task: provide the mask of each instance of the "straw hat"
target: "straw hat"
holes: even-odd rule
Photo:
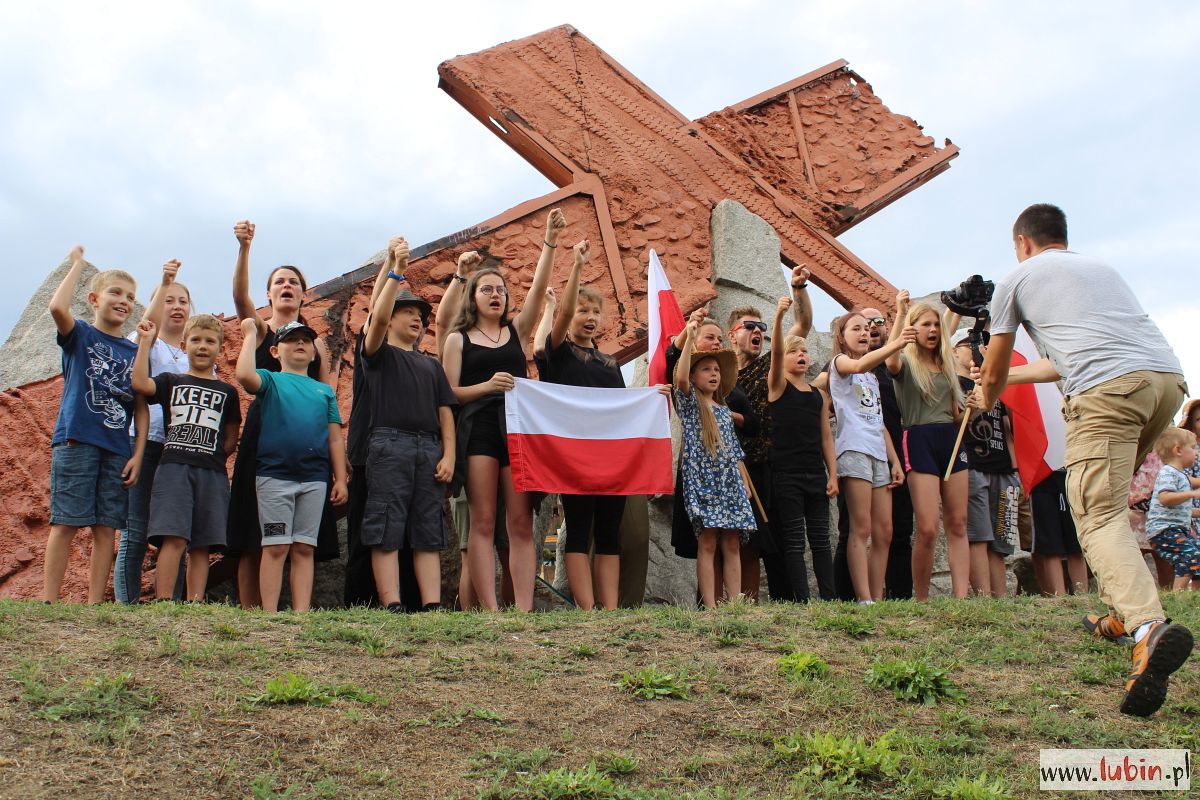
[[[716,394],[722,399],[726,398],[733,389],[736,384],[738,376],[738,369],[736,353],[730,349],[723,349],[714,351],[692,352],[691,367],[693,368],[703,360],[711,358],[717,359],[721,374],[721,381]]]

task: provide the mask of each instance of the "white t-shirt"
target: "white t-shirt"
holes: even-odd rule
[[[188,357],[182,349],[175,348],[159,338],[154,341],[150,354],[150,373],[152,377],[162,373],[187,373],[189,369]],[[148,440],[160,443],[165,443],[165,433],[162,408],[156,403],[149,401],[149,422]],[[137,334],[133,331],[127,338],[137,343]],[[131,422],[130,435],[135,435],[135,426]]]
[[[870,371],[860,374],[842,375],[836,366],[844,354],[838,354],[832,361],[829,370],[829,388],[837,420],[835,447],[837,455],[850,451],[863,453],[886,462],[887,456],[881,399],[877,377]]]
[[[1181,365],[1155,323],[1151,320],[1118,272],[1104,263],[1072,251],[1051,249],[1030,258],[996,284],[991,307],[991,334],[1013,333],[1023,323],[1041,355],[1049,359],[1064,380],[1062,390],[1067,397],[1077,395],[1106,381],[1139,370],[1182,374]]]

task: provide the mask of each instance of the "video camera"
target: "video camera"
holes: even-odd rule
[[[989,307],[995,288],[994,282],[984,280],[981,275],[973,275],[956,287],[941,293],[941,301],[952,311],[962,317],[981,318],[987,318],[989,314]]]

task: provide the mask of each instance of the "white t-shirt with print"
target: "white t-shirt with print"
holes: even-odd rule
[[[837,420],[835,447],[837,455],[850,451],[863,453],[885,462],[887,457],[881,399],[878,380],[872,372],[847,375],[841,374],[837,366],[840,359],[847,356],[840,354],[834,357],[829,370],[829,387]]]

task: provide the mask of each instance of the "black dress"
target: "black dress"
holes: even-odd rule
[[[261,548],[261,530],[258,516],[256,482],[257,450],[261,421],[260,407],[256,397],[248,407],[236,456],[231,483],[226,553],[231,556],[255,552]],[[317,546],[314,556],[317,561],[335,560],[340,553],[336,525],[336,513],[327,495],[321,521]],[[276,372],[281,372],[281,363],[269,352],[274,343],[275,332],[268,328],[268,334],[255,351],[256,368]],[[308,369],[309,377],[320,381],[321,356],[318,351]]]

